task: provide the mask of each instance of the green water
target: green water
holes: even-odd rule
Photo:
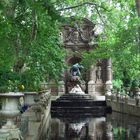
[[[50,123],[49,131],[47,135],[47,139],[44,137],[43,136],[42,140],[87,140],[140,140],[140,119],[137,117],[133,117],[128,115],[124,115],[117,113],[113,113],[110,115],[105,116],[107,117],[101,117],[95,118],[91,117],[85,118],[75,118],[77,119],[71,118],[51,118]]]
[[[58,118],[57,117],[53,118],[50,117],[49,121],[49,125],[46,125],[47,128],[45,128],[43,133],[41,134],[41,138],[38,140],[140,140],[140,118],[138,117],[131,116],[113,112],[112,114],[108,115],[105,117],[91,117],[93,116],[87,117],[78,117],[78,114],[74,114],[72,118],[68,117],[64,117]],[[21,129],[23,135],[27,135],[26,126],[28,126],[28,123],[25,123],[25,119],[20,125],[20,129]],[[5,123],[4,122],[4,121],[1,117],[0,122],[0,126]]]

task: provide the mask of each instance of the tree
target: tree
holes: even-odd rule
[[[84,62],[85,68],[89,66],[98,59],[111,57],[113,61],[113,74],[115,79],[120,79],[124,82],[129,79],[131,81],[135,79],[139,78],[140,71],[139,66],[140,68],[139,62],[140,64],[139,37],[138,30],[140,21],[138,17],[137,18],[137,14],[136,9],[138,12],[139,17],[140,15],[140,2],[139,0],[131,1],[133,0],[128,0],[127,2],[124,0],[106,0],[108,1],[100,0],[101,1],[97,0],[94,1],[90,0],[86,1],[82,0],[80,1],[74,1],[76,2],[69,1],[65,1],[60,9],[61,10],[66,10],[63,13],[64,16],[73,15],[77,17],[88,17],[88,18],[99,26],[100,24],[100,29],[102,26],[103,31],[100,35],[97,41],[99,47],[91,53],[85,53],[83,57],[84,57],[83,64]],[[90,60],[93,59],[92,61]]]
[[[45,1],[21,1],[17,0],[9,1],[4,1],[4,0],[0,2],[0,29],[1,27],[0,34],[1,47],[0,56],[0,61],[1,69],[5,69],[10,72],[20,75],[20,82],[25,84],[30,83],[33,85],[38,85],[40,81],[51,79],[59,80],[60,75],[64,67],[64,61],[63,63],[64,56],[64,52],[59,42],[60,22],[61,18],[58,13],[57,17],[54,15],[50,15],[49,8],[45,6]],[[5,80],[9,81],[9,76]],[[30,78],[28,77],[30,74]]]
[[[60,43],[58,39],[59,31],[60,27],[63,22],[68,22],[67,17],[75,16],[76,19],[81,20],[81,18],[86,17],[97,25],[99,30],[103,30],[99,37],[97,41],[99,47],[95,50],[89,54],[84,54],[84,62],[86,65],[90,65],[92,61],[88,61],[92,59],[91,58],[95,59],[112,57],[113,63],[113,67],[114,77],[117,79],[124,79],[124,71],[127,72],[127,76],[131,79],[135,79],[139,74],[139,65],[138,38],[139,19],[136,13],[136,5],[139,12],[139,0],[136,0],[136,4],[135,6],[135,1],[129,0],[127,2],[124,0],[93,0],[76,0],[78,1],[67,0],[63,1],[59,0],[50,0],[46,1],[42,0],[24,1],[15,0],[11,1],[6,1],[2,0],[0,3],[1,10],[0,15],[0,25],[1,31],[0,29],[1,50],[0,65],[8,69],[12,69],[19,74],[24,66],[29,67],[33,74],[35,78],[41,79],[41,77],[48,76],[52,78],[59,79],[59,75],[60,75],[63,68],[64,53],[63,52]]]

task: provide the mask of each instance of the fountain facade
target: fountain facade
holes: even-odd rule
[[[107,87],[107,89],[111,88],[112,84],[112,74],[111,63],[110,59],[103,60],[99,60],[94,64],[91,66],[89,70],[84,69],[80,70],[81,73],[80,78],[82,77],[82,80],[78,78],[75,74],[71,79],[71,69],[76,63],[80,64],[80,63],[82,59],[82,53],[86,51],[87,52],[93,51],[99,46],[96,42],[97,35],[96,35],[95,31],[95,27],[96,25],[90,21],[84,18],[82,24],[77,21],[75,21],[75,25],[73,27],[67,24],[63,26],[62,32],[61,33],[61,37],[63,40],[63,44],[66,51],[66,55],[65,62],[67,64],[68,68],[65,72],[64,77],[63,79],[65,88],[64,93],[69,93],[73,87],[77,85],[77,83],[80,84],[85,93],[90,95],[99,97],[104,96],[103,101],[104,99],[105,101],[105,95],[104,97],[105,91]],[[99,100],[102,99],[101,97]],[[78,82],[75,81],[77,80]]]

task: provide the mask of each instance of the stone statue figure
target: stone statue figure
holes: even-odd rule
[[[95,82],[102,80],[101,79],[101,66],[98,66],[96,72],[96,81]]]
[[[70,70],[71,76],[76,76],[81,77],[81,73],[80,70],[84,68],[83,66],[77,63],[73,65]]]
[[[69,93],[80,94],[85,94],[85,93],[80,86],[80,84],[79,86],[78,84],[74,86]]]
[[[63,39],[64,43],[75,43],[73,44],[82,43],[89,43],[95,39],[95,26],[92,22],[92,25],[91,22],[87,21],[84,21],[84,23],[80,23],[76,22],[74,26],[75,27],[73,27],[66,25],[64,27],[63,35]]]

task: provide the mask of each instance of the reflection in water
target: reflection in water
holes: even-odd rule
[[[52,119],[52,123],[53,122],[51,126],[52,129],[51,134],[51,140],[113,140],[112,137],[112,128],[111,123],[106,124],[106,119],[103,117],[99,118],[84,118],[77,120],[72,119],[68,118],[62,119]],[[108,129],[105,129],[106,128]],[[105,131],[106,130],[108,131]]]
[[[52,118],[51,121],[50,137],[49,140],[140,140],[140,122],[139,118],[129,116],[116,113],[111,114],[113,115],[109,115],[105,118],[106,117],[94,118],[81,118],[77,119],[71,118],[59,118],[61,119],[56,118]]]

